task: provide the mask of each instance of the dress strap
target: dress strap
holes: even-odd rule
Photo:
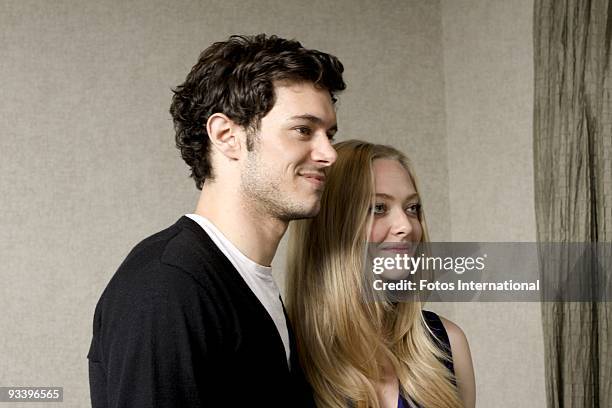
[[[423,314],[425,321],[433,334],[432,338],[436,344],[449,358],[449,360],[442,360],[445,366],[454,374],[454,367],[452,359],[452,352],[448,335],[440,318],[436,313],[429,311],[423,310]]]

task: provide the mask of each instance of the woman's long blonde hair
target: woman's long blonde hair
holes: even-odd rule
[[[293,222],[290,233],[286,300],[289,316],[295,330],[300,359],[308,379],[312,386],[318,407],[380,407],[374,384],[382,379],[381,360],[389,361],[399,381],[401,394],[426,408],[462,406],[451,374],[440,360],[449,358],[435,344],[423,319],[420,302],[364,302],[363,263],[375,191],[372,164],[375,159],[386,158],[399,161],[409,173],[418,192],[414,174],[405,155],[392,147],[353,140],[335,144],[338,158],[326,177],[326,187],[321,200],[321,210],[315,218]],[[424,242],[428,241],[424,212],[420,216]]]

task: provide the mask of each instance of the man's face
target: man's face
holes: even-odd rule
[[[315,87],[311,82],[279,84],[275,86],[276,101],[272,109],[261,120],[258,133],[254,137],[254,150],[247,152],[241,175],[241,188],[247,204],[274,217],[285,221],[315,216],[320,208],[320,200],[325,181],[324,169],[330,166],[336,159],[337,155],[330,141],[336,131],[336,117],[329,91]]]

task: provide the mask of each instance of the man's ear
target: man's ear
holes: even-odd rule
[[[210,116],[207,122],[207,131],[211,144],[215,148],[225,156],[231,160],[236,160],[240,157],[241,147],[241,141],[240,134],[244,130],[228,117],[224,114],[220,113],[215,113]]]

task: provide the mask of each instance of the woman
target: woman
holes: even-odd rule
[[[295,331],[302,364],[313,389],[318,407],[462,407],[474,407],[475,392],[473,370],[467,341],[459,326],[430,312],[422,312],[420,302],[364,302],[363,262],[368,243],[409,242],[428,242],[425,219],[413,173],[405,156],[394,148],[354,140],[335,144],[339,158],[328,172],[319,215],[312,219],[295,222],[292,228],[289,245],[287,288],[287,306]]]

